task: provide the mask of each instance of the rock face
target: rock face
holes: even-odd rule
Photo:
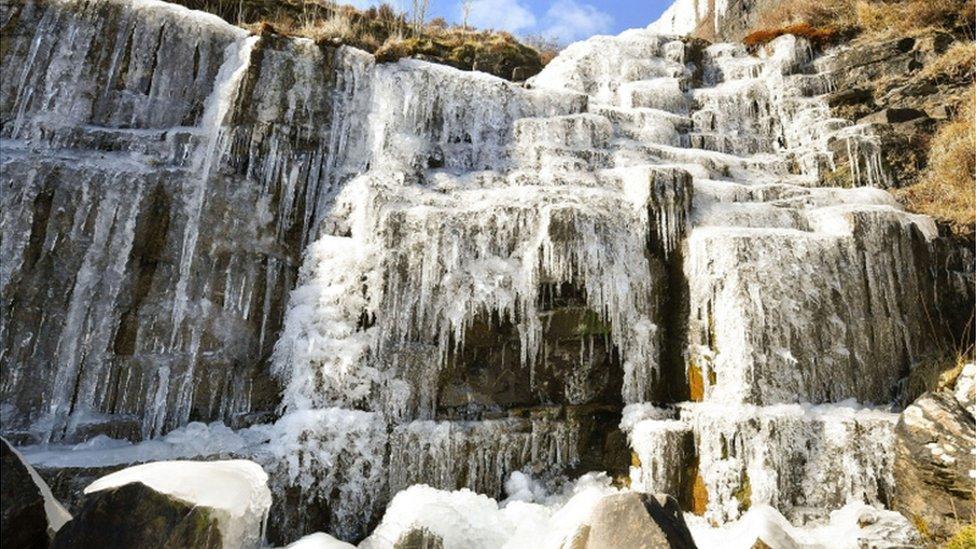
[[[0,439],[0,463],[2,463],[2,489],[0,493],[0,517],[4,541],[16,547],[46,548],[49,544],[47,520],[44,509],[44,500],[38,488],[31,478],[24,463],[16,456],[6,440]]]
[[[53,497],[46,484],[10,445],[6,439],[0,438],[0,471],[2,471],[2,489],[0,489],[0,527],[5,545],[21,548],[46,548],[50,543],[50,538],[70,517]]]
[[[861,37],[827,56],[823,64],[837,88],[827,98],[834,114],[872,128],[885,170],[889,175],[884,186],[905,187],[917,182],[927,162],[925,144],[935,132],[938,122],[950,116],[950,109],[971,94],[972,73],[944,74],[929,69],[945,52],[958,43],[959,38],[946,33],[932,32],[921,36],[883,39]],[[835,178],[850,179],[850,163],[847,158],[845,144],[838,142]]]
[[[896,488],[894,494],[894,507],[914,522],[926,537],[936,540],[944,540],[952,536],[960,526],[972,523],[974,515],[973,464],[972,450],[976,447],[976,421],[974,417],[976,366],[969,364],[956,382],[957,394],[948,388],[923,394],[902,413],[896,429],[896,451],[894,465]]]
[[[602,498],[593,509],[583,528],[573,537],[569,547],[573,549],[628,548],[653,548],[692,549],[696,546],[686,525],[678,501],[668,496],[633,493],[626,493]]]
[[[216,520],[208,509],[195,506],[160,493],[140,483],[131,483],[117,488],[100,491],[85,497],[80,512],[59,531],[53,542],[54,548],[155,547],[180,547],[206,549],[217,549],[223,547],[221,534]]]

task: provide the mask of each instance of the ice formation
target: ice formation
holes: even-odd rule
[[[244,460],[204,462],[194,461],[160,461],[127,468],[100,478],[84,489],[86,494],[114,488],[136,482],[143,484],[156,491],[192,505],[208,508],[217,522],[222,535],[223,548],[259,548],[263,541],[263,529],[271,503],[271,493],[267,486],[268,476],[258,464]]]
[[[32,480],[37,487],[44,501],[44,509],[49,532],[56,532],[67,522],[72,519],[71,515],[54,496],[49,486],[40,476],[35,469],[24,457],[18,450],[11,448],[15,457],[19,459],[28,472]]]
[[[675,0],[654,23],[648,26],[650,31],[668,35],[683,35],[693,33],[703,22],[707,22],[710,27],[717,27],[728,6],[729,0]],[[710,17],[714,21],[708,21]]]
[[[5,15],[17,27],[5,52],[18,60],[3,63],[2,86],[3,257],[2,284],[5,307],[15,302],[22,312],[0,326],[4,348],[3,400],[15,412],[4,425],[44,440],[83,440],[100,431],[135,439],[155,436],[198,418],[229,421],[252,410],[254,397],[268,378],[262,365],[273,346],[302,253],[339,182],[361,168],[363,141],[357,118],[366,81],[357,77],[372,64],[371,56],[349,49],[322,51],[309,41],[263,40],[210,15],[157,1],[94,0],[82,3],[57,1],[6,4]]]
[[[831,90],[830,76],[805,40],[785,35],[754,54],[735,44],[710,45],[640,29],[572,44],[526,85],[414,60],[380,64],[363,52],[268,34],[257,37],[210,16],[151,0],[52,0],[17,4],[16,64],[4,62],[0,80],[3,194],[0,284],[5,310],[24,311],[0,325],[4,427],[37,440],[27,457],[48,465],[205,456],[227,451],[254,456],[271,474],[273,488],[324,504],[332,533],[347,540],[362,537],[392,497],[391,510],[372,540],[394,536],[416,518],[433,528],[474,519],[461,509],[482,509],[484,522],[442,531],[447,545],[495,545],[558,534],[576,505],[555,509],[524,473],[577,476],[612,454],[620,425],[636,458],[629,474],[633,488],[697,496],[702,519],[748,529],[762,523],[797,539],[784,521],[830,520],[829,511],[888,503],[893,415],[883,409],[915,362],[939,346],[928,317],[943,288],[933,257],[933,220],[904,212],[884,189],[890,182],[871,128],[832,118],[823,95]],[[847,154],[851,188],[828,187],[840,151]],[[232,431],[217,420],[241,427],[276,404],[276,422]],[[671,11],[673,27],[706,2],[681,2]],[[601,484],[576,494],[582,502],[614,488]]]

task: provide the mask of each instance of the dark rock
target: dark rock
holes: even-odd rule
[[[131,483],[117,488],[102,490],[85,496],[80,512],[58,532],[53,541],[53,547],[71,549],[118,547],[145,548],[157,547],[206,548],[216,549],[222,547],[222,539],[217,520],[207,508],[194,506],[159,493],[140,483]]]
[[[893,124],[905,122],[926,116],[924,112],[915,109],[901,108],[886,108],[862,118],[857,122],[860,124],[879,124],[884,123]]]
[[[829,106],[834,107],[857,104],[868,103],[872,101],[873,95],[870,89],[854,87],[856,88],[849,88],[836,91],[827,95],[826,100]]]
[[[47,483],[56,499],[64,505],[69,512],[75,514],[80,511],[84,494],[84,489],[97,479],[136,464],[131,463],[118,465],[99,467],[39,467],[35,469],[42,479]]]
[[[626,492],[605,497],[596,504],[582,527],[571,536],[567,545],[573,549],[638,548],[665,548],[680,549],[696,547],[677,501],[670,496]]]
[[[974,519],[974,501],[973,480],[969,474],[972,464],[971,450],[976,446],[976,422],[972,413],[974,368],[970,365],[967,372],[956,383],[960,398],[947,388],[925,393],[903,412],[896,428],[895,491],[893,502],[894,508],[911,520],[922,534],[936,541],[950,538],[959,526],[972,523]]]
[[[443,549],[444,546],[443,539],[438,535],[425,528],[414,528],[403,534],[393,545],[393,549]]]
[[[0,438],[0,476],[2,476],[2,489],[0,489],[0,528],[4,547],[29,548],[47,548],[50,542],[48,535],[48,521],[45,509],[45,501],[40,488],[32,478],[29,468],[15,452],[5,439]]]

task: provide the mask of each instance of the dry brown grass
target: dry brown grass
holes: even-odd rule
[[[958,41],[936,59],[924,66],[918,73],[917,78],[940,82],[972,82],[976,73],[976,42],[970,41]]]
[[[973,87],[961,106],[955,118],[942,126],[931,140],[928,158],[928,166],[919,183],[900,191],[899,196],[909,210],[929,215],[949,226],[954,233],[972,238],[976,230],[976,119],[976,87]]]
[[[856,7],[858,26],[865,32],[880,35],[912,35],[925,30],[934,29],[956,30],[965,27],[972,28],[974,11],[972,0],[903,0],[899,1],[873,0],[857,0]]]
[[[796,25],[803,24],[822,32],[830,32],[835,37],[856,32],[874,35],[914,35],[926,30],[939,29],[972,34],[975,9],[972,0],[784,0],[759,15],[753,33],[775,33]]]
[[[855,4],[854,0],[784,0],[771,8],[761,13],[757,18],[756,30],[781,28],[800,23],[804,23],[815,28],[826,28],[841,29],[857,27]]]
[[[553,54],[522,43],[509,33],[449,25],[441,18],[425,23],[421,15],[408,16],[387,4],[360,10],[328,0],[170,0],[191,8],[210,12],[259,34],[276,34],[311,38],[320,44],[349,45],[376,54],[379,62],[394,61],[403,57],[416,57],[466,70],[480,70],[508,79],[523,79],[538,73]],[[424,0],[417,0],[414,13],[423,13],[427,4]]]
[[[392,37],[385,41],[375,52],[377,62],[392,62],[405,57],[414,57],[433,61],[466,70],[478,70],[515,80],[522,80],[539,72],[544,65],[539,52],[532,48],[521,43],[510,34],[503,32],[475,31],[453,27],[436,33],[428,33],[418,36]]]

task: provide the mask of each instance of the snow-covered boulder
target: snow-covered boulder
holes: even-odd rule
[[[183,461],[157,462],[131,467],[103,477],[86,488],[81,511],[55,538],[55,547],[99,547],[114,546],[135,547],[148,546],[250,548],[259,547],[263,539],[263,526],[272,501],[266,474],[260,466],[247,460],[205,462]]]
[[[0,494],[0,531],[4,546],[17,547],[47,547],[50,541],[49,537],[71,518],[67,511],[54,499],[47,485],[6,439],[0,438]]]
[[[96,549],[104,547],[183,547],[191,549],[221,549],[222,537],[217,521],[207,507],[196,507],[192,504],[158,492],[139,482],[133,482],[87,495],[74,518],[61,529],[53,540],[53,549]]]
[[[594,506],[590,514],[571,539],[569,546],[573,549],[598,549],[608,547],[647,547],[681,549],[696,547],[677,501],[668,495],[656,495],[634,492],[624,492],[604,497]]]

